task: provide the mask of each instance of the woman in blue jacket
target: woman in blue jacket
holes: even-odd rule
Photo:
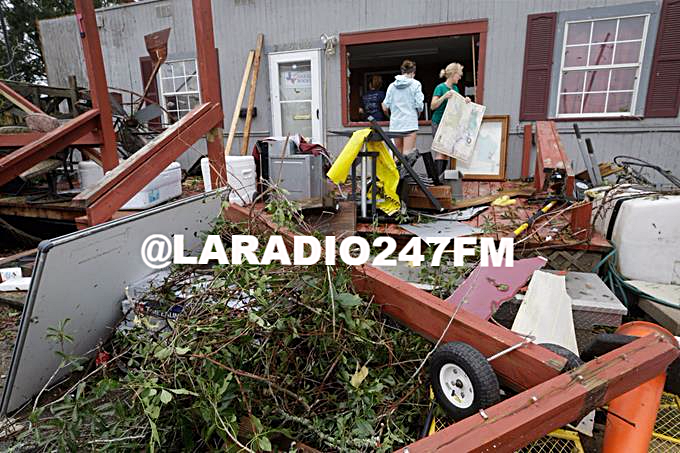
[[[387,90],[385,99],[382,104],[383,111],[390,117],[389,131],[394,132],[407,132],[406,136],[393,139],[397,147],[402,153],[408,153],[416,148],[416,133],[418,129],[418,118],[424,107],[424,98],[421,83],[415,79],[416,66],[414,62],[409,60],[404,60],[401,66],[401,75],[395,76],[395,81],[390,84]]]

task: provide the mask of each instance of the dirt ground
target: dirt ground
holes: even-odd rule
[[[0,395],[4,387],[6,376],[11,360],[14,344],[16,337],[21,313],[17,310],[0,304]]]

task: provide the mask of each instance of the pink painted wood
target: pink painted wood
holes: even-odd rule
[[[461,308],[468,312],[476,315],[487,321],[501,304],[511,299],[527,282],[535,271],[545,266],[547,259],[540,257],[535,257],[530,259],[514,260],[512,267],[503,265],[499,267],[484,267],[478,266],[470,275],[454,292],[445,302],[457,307],[459,303],[463,301]]]

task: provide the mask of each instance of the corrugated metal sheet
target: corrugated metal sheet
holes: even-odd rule
[[[216,42],[219,49],[224,107],[229,123],[248,50],[254,47],[258,31],[265,33],[265,52],[321,47],[320,36],[347,32],[487,18],[489,22],[487,44],[484,96],[488,114],[507,114],[511,116],[508,164],[508,177],[519,177],[522,142],[518,120],[527,14],[633,3],[637,2],[629,0],[425,0],[405,2],[394,0],[213,0]],[[195,43],[190,0],[168,0],[146,2],[99,11],[104,20],[100,32],[110,86],[142,90],[139,57],[146,54],[142,35],[170,26],[173,30],[169,42],[169,53],[193,52]],[[680,149],[680,129],[677,119],[659,120],[590,122],[581,124],[603,131],[591,136],[598,153],[605,158],[625,152],[646,157],[680,174],[680,160],[676,156]],[[50,84],[66,86],[68,75],[75,73],[82,84],[85,79],[76,24],[72,17],[44,20],[40,24]],[[340,56],[336,54],[325,58],[325,92],[324,106],[327,129],[341,129]],[[259,111],[251,129],[258,135],[266,135],[271,129],[267,59],[263,58],[256,102]],[[658,127],[679,128],[676,132],[653,133],[635,132],[605,133],[613,127],[620,128],[626,124],[652,131]],[[428,128],[422,128],[417,145],[422,149],[430,148],[431,136]],[[341,149],[345,139],[329,136],[327,141],[328,149],[335,153]],[[576,151],[568,134],[564,139],[569,152]],[[560,129],[568,129],[569,123],[562,123]],[[169,9],[172,15],[163,18]],[[234,150],[241,147],[237,140]]]

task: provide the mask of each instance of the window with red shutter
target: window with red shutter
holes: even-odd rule
[[[555,31],[557,19],[557,13],[530,14],[527,19],[527,28],[525,48],[524,70],[522,86],[520,113],[520,120],[542,120],[548,117],[549,100]]]
[[[675,117],[679,114],[680,100],[680,0],[664,0],[661,12],[659,25],[645,109],[645,117]]]

